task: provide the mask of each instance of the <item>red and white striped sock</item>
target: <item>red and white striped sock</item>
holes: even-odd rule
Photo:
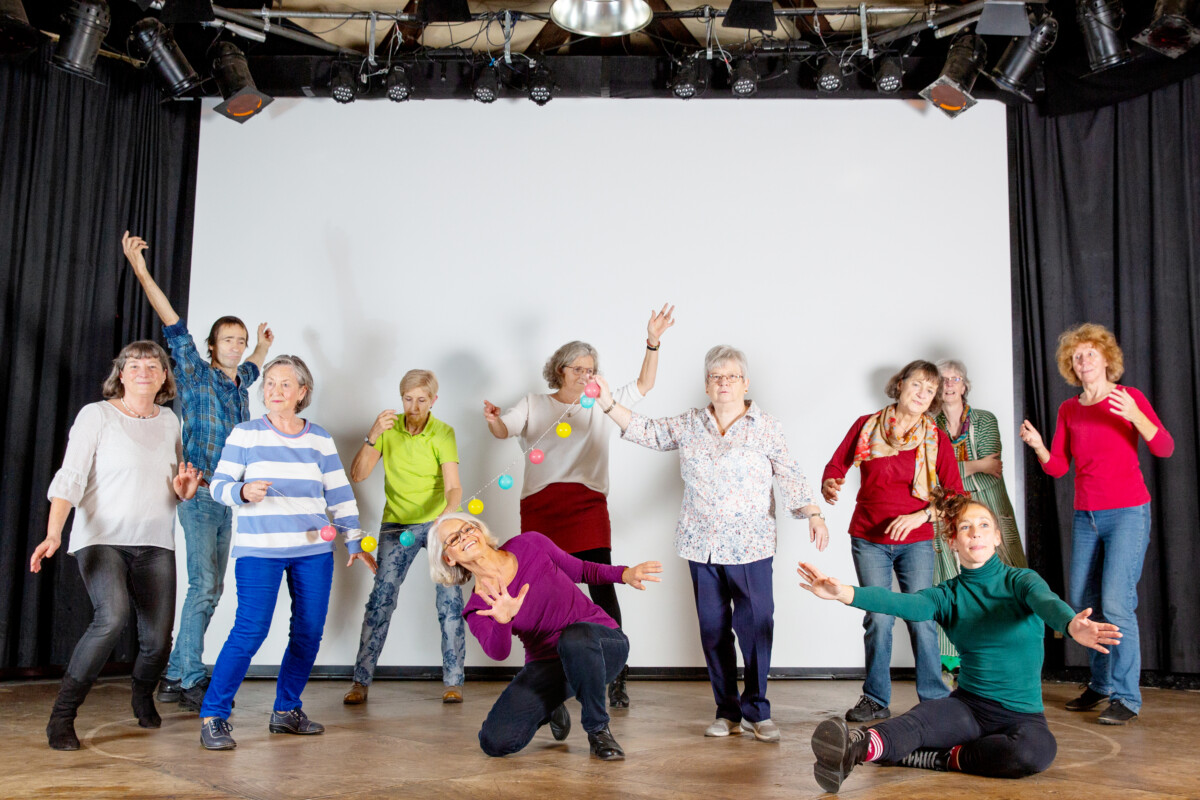
[[[881,737],[875,729],[868,729],[869,743],[865,761],[869,762],[877,760],[882,756],[884,748],[883,742]]]
[[[959,755],[963,745],[959,745],[951,748],[949,752],[949,757],[947,765],[948,770],[955,771],[962,771],[959,762]]]

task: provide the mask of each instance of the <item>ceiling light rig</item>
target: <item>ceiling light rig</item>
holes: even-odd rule
[[[944,66],[938,79],[921,91],[920,95],[952,119],[975,105],[977,101],[970,93],[986,57],[986,47],[982,38],[975,33],[965,32],[958,35],[952,43]]]
[[[695,56],[686,58],[681,62],[676,62],[675,71],[671,84],[671,89],[674,96],[683,100],[688,100],[697,96],[702,90],[704,85],[700,77],[699,64],[699,59]]]
[[[995,66],[988,74],[992,81],[1002,90],[1016,95],[1027,101],[1032,101],[1032,96],[1026,89],[1028,83],[1055,43],[1058,31],[1058,24],[1054,17],[1048,15],[1034,27],[1029,36],[1014,38],[1010,43]]]
[[[486,104],[494,103],[499,95],[499,75],[494,65],[490,64],[481,70],[475,81],[473,89],[473,96],[476,101]]]
[[[402,102],[410,99],[413,91],[413,83],[412,78],[407,67],[402,64],[394,64],[388,71],[386,81],[387,98],[394,102]]]
[[[846,83],[838,56],[831,53],[822,58],[817,73],[816,84],[819,91],[825,93],[833,93],[840,92],[846,87]]]
[[[337,103],[344,104],[352,103],[356,99],[357,89],[356,85],[358,70],[357,66],[345,61],[335,61],[332,66],[330,80],[330,90],[331,96]]]
[[[739,98],[751,97],[757,93],[759,77],[752,57],[744,57],[737,60],[734,65],[731,74],[730,88],[733,95]]]
[[[61,18],[66,23],[67,29],[60,39],[55,53],[51,59],[51,65],[72,74],[89,78],[94,78],[95,65],[104,39],[111,25],[111,13],[105,0],[71,0]]]
[[[876,59],[874,67],[876,88],[881,94],[895,94],[902,88],[903,78],[903,59],[898,56],[883,56]]]
[[[1195,10],[1198,0],[1157,0],[1152,21],[1144,30],[1134,37],[1134,41],[1146,47],[1171,58],[1177,58],[1200,42],[1200,31],[1189,18]]]
[[[1125,42],[1120,38],[1118,31],[1124,19],[1124,11],[1120,0],[1077,0],[1076,7],[1077,20],[1082,32],[1090,66],[1093,73],[1101,71],[1132,61],[1132,54]]]
[[[134,24],[130,32],[128,43],[129,50],[151,67],[158,76],[164,91],[170,97],[179,97],[200,85],[202,81],[185,57],[171,33],[162,23],[153,18],[146,18]]]
[[[237,46],[227,40],[217,43],[215,57],[212,63],[212,73],[224,101],[215,107],[215,111],[237,122],[243,123],[260,112],[275,99],[258,90],[249,69],[245,56]]]
[[[552,73],[543,61],[535,66],[529,78],[527,89],[529,98],[539,106],[543,106],[553,98],[554,84]]]
[[[579,35],[601,37],[625,36],[637,32],[651,23],[654,13],[646,0],[555,0],[549,9],[552,22],[562,29]]]

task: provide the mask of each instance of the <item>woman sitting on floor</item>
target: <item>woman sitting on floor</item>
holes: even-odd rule
[[[995,777],[1017,778],[1047,770],[1056,755],[1056,743],[1043,715],[1041,676],[1043,657],[1043,623],[1096,651],[1108,653],[1103,645],[1117,645],[1121,635],[1114,625],[1090,621],[1091,608],[1075,614],[1034,571],[1005,566],[996,554],[1002,536],[994,512],[965,495],[934,491],[934,502],[963,571],[940,585],[911,594],[899,594],[882,587],[849,587],[804,562],[798,565],[803,587],[818,597],[910,620],[935,620],[962,654],[958,688],[947,698],[921,702],[907,713],[867,729],[850,730],[837,716],[819,724],[812,738],[815,779],[826,792],[836,792],[851,770],[864,760]]]

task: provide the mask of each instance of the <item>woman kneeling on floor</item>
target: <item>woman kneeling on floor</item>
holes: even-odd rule
[[[935,620],[962,654],[958,688],[947,698],[922,702],[903,715],[867,729],[850,730],[837,716],[821,723],[812,737],[815,779],[826,792],[836,792],[854,766],[869,761],[1014,779],[1046,770],[1054,760],[1057,745],[1043,714],[1041,679],[1043,659],[1043,624],[1102,654],[1122,636],[1114,625],[1090,621],[1091,608],[1075,614],[1034,571],[1006,566],[997,555],[1002,533],[992,509],[964,495],[934,491],[935,504],[962,569],[961,574],[939,585],[913,594],[900,594],[881,587],[852,587],[826,576],[810,564],[800,563],[801,586],[821,598],[909,620]]]
[[[527,652],[525,665],[494,704],[479,734],[481,748],[490,756],[505,756],[523,749],[541,726],[549,723],[555,740],[565,740],[571,723],[563,702],[574,695],[582,705],[581,722],[588,735],[591,753],[604,761],[624,759],[623,751],[610,732],[604,689],[625,666],[630,643],[615,621],[582,593],[576,584],[625,583],[644,590],[643,581],[659,582],[660,562],[645,562],[632,568],[583,561],[566,553],[539,532],[528,532],[515,536],[501,547],[483,522],[465,513],[445,513],[435,522],[428,543],[432,580],[443,585],[460,585],[475,577],[475,588],[463,612],[469,627],[490,659],[503,660],[509,656],[514,632]]]

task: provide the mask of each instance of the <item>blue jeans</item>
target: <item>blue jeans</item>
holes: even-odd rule
[[[548,722],[551,712],[573,695],[581,703],[581,726],[589,733],[605,729],[610,720],[606,707],[606,686],[613,681],[625,665],[628,657],[629,641],[622,631],[594,623],[580,622],[564,627],[557,645],[559,658],[529,662],[504,690],[490,711],[479,733],[480,746],[487,755],[498,757],[517,752],[527,745],[540,727]]]
[[[378,564],[373,587],[366,604],[354,674],[354,681],[368,686],[371,682],[377,662],[387,637],[391,620],[396,607],[398,590],[420,550],[426,546],[428,533],[433,522],[410,525],[384,523],[381,527],[376,555]],[[435,603],[441,630],[443,681],[446,686],[460,686],[464,683],[465,629],[463,617],[463,599],[460,587],[435,584]],[[407,530],[415,537],[412,545],[405,547],[399,543],[400,532]]]
[[[1150,507],[1148,503],[1140,506],[1098,511],[1076,511],[1073,518],[1069,603],[1077,612],[1087,608],[1093,608],[1091,619],[1117,625],[1122,633],[1121,645],[1110,648],[1110,655],[1088,649],[1091,672],[1090,689],[1119,701],[1132,711],[1139,713],[1142,703],[1139,686],[1141,653],[1136,609],[1138,604],[1137,587],[1149,541],[1151,524]]]
[[[851,542],[853,559],[860,586],[891,588],[893,571],[903,593],[913,593],[932,586],[935,556],[931,541],[891,545],[874,543],[856,536]],[[863,694],[881,705],[889,706],[891,693],[890,672],[894,616],[867,612],[863,624],[867,676],[863,686]],[[940,656],[935,623],[931,621],[907,622],[916,664],[916,688],[920,701],[926,701],[947,697],[950,693],[941,678]]]
[[[181,614],[177,639],[166,670],[167,678],[180,680],[184,688],[190,688],[207,675],[203,660],[204,637],[223,590],[231,543],[232,508],[212,500],[209,489],[203,486],[198,488],[195,497],[178,505],[178,515],[184,531],[188,579],[188,589]]]
[[[292,607],[289,642],[280,664],[274,710],[287,711],[301,707],[300,696],[308,680],[319,649],[327,614],[333,574],[333,552],[292,558],[242,557],[235,561],[238,603],[234,625],[218,657],[200,712],[201,717],[228,718],[236,692],[244,679],[252,658],[268,635],[281,580],[286,576]]]

